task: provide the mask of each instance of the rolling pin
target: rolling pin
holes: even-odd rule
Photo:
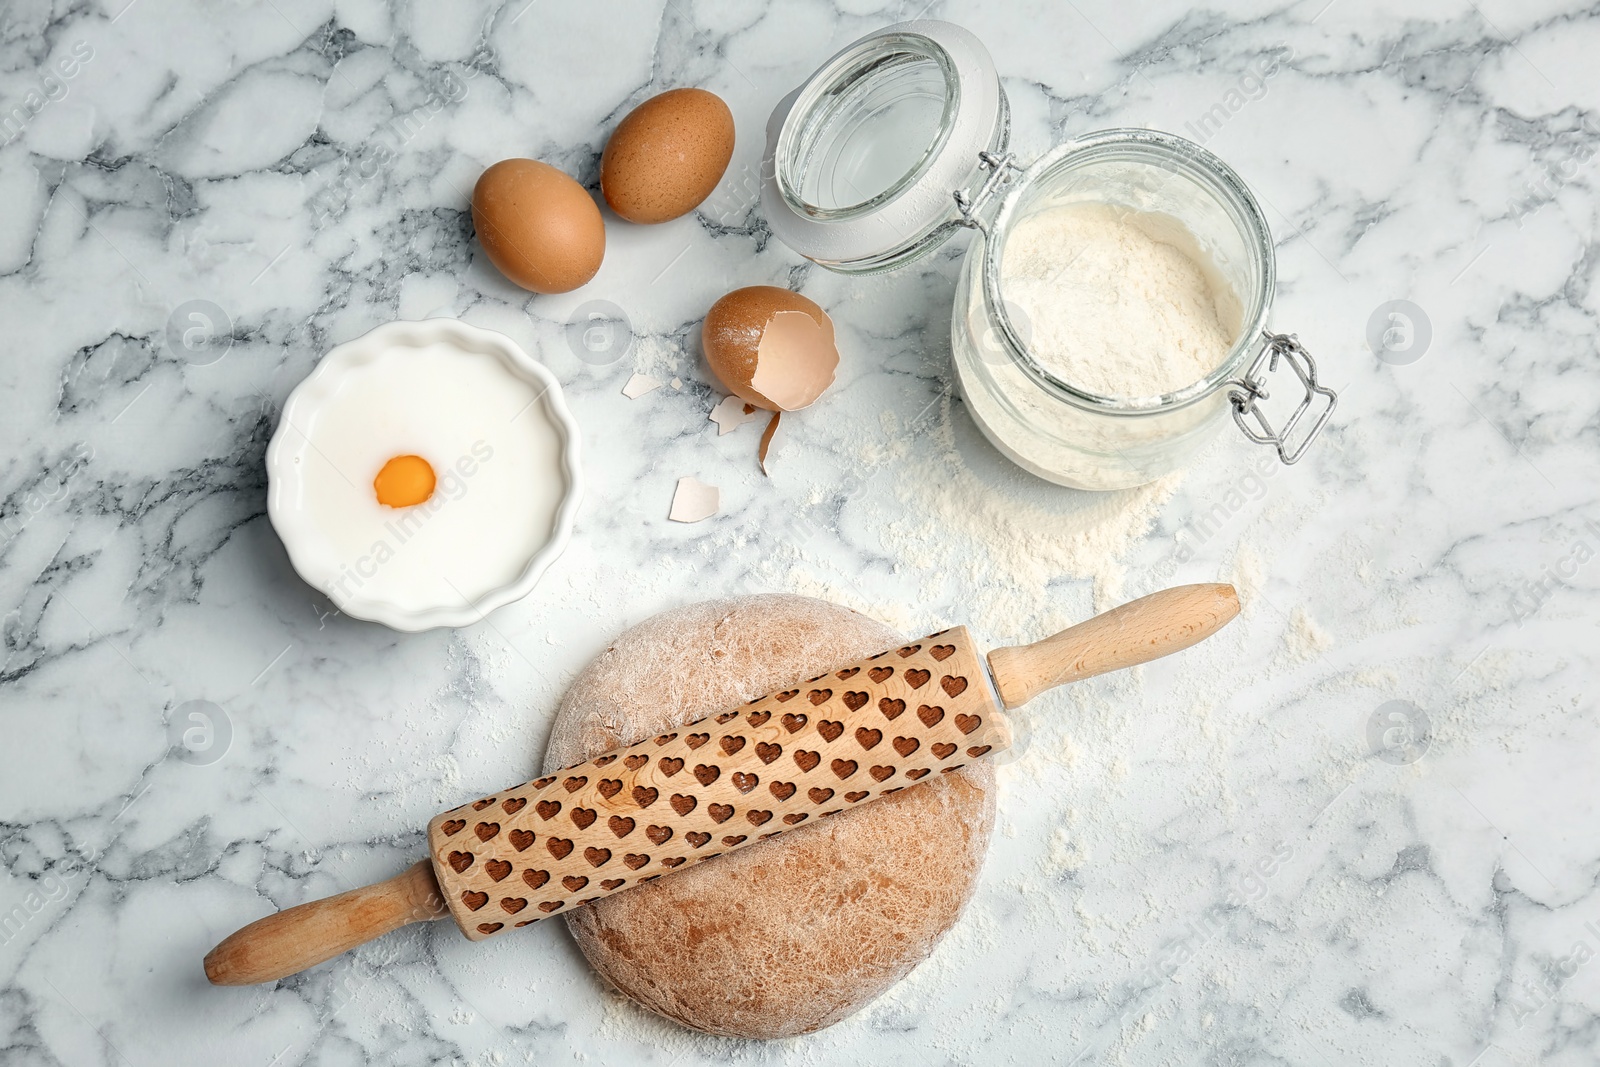
[[[477,941],[566,912],[716,856],[888,795],[1009,747],[1012,735],[1004,713],[1054,687],[1177,652],[1214,633],[1239,612],[1236,592],[1227,584],[1179,586],[1136,600],[1033,644],[995,649],[984,662],[965,627],[950,628],[693,723],[438,814],[427,830],[429,857],[391,880],[269,915],[232,934],[205,956],[205,973],[214,985],[274,982],[405,925],[451,916],[469,939]]]

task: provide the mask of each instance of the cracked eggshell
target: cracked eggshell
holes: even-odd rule
[[[732,291],[717,301],[708,312],[702,330],[702,341],[708,364],[725,389],[747,402],[770,411],[792,411],[811,405],[833,382],[839,361],[832,321],[816,303],[790,290],[769,286],[754,286]]]

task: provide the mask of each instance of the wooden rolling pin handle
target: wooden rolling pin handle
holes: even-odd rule
[[[1188,647],[1213,634],[1240,611],[1236,590],[1229,584],[1195,584],[1170,588],[1127,603],[1033,644],[995,649],[987,658],[1000,700],[1008,710],[1017,708],[1045,691],[1073,681],[1148,662]]]
[[[430,861],[424,859],[390,880],[325,899],[309,902],[261,919],[237,931],[215,947],[204,959],[205,974],[213,985],[247,985],[274,981],[314,966],[359,945],[411,923],[441,919],[448,915]]]

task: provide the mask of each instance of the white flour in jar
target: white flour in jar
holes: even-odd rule
[[[1169,393],[1199,381],[1224,361],[1239,330],[1241,311],[1238,297],[1220,276],[1189,230],[1173,216],[1132,210],[1104,202],[1080,202],[1046,209],[1017,223],[1005,245],[1001,279],[1011,315],[1039,364],[1062,381],[1094,394],[1143,398]]]

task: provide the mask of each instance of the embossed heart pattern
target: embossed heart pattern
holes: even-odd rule
[[[1174,653],[1212,634],[1238,613],[1238,601],[1231,585],[1180,586],[1136,600],[1032,645],[995,649],[985,662],[965,627],[955,627],[808,678],[795,686],[442,813],[429,822],[429,859],[389,881],[271,915],[231,935],[205,957],[206,974],[216,984],[249,984],[283,978],[408,923],[452,916],[469,939],[480,940],[570,911],[716,856],[818,822],[1009,748],[1012,734],[1005,714],[1052,687]]]

